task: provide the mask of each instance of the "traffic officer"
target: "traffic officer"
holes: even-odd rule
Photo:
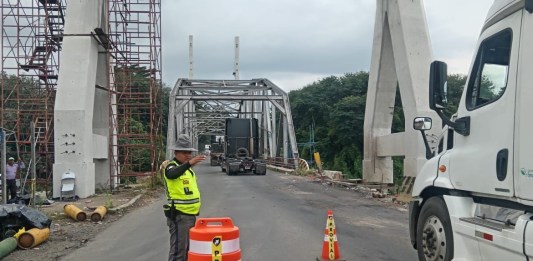
[[[188,135],[182,134],[179,135],[175,146],[171,148],[174,152],[175,157],[164,169],[163,176],[168,203],[164,207],[164,212],[167,219],[167,225],[169,226],[170,238],[170,242],[169,261],[186,261],[189,247],[189,230],[195,225],[196,217],[199,213],[201,204],[200,197],[200,192],[197,185],[195,172],[191,168],[207,158],[203,155],[192,157],[192,152],[197,150],[192,148],[192,144]]]

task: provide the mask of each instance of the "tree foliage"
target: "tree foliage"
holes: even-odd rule
[[[291,91],[289,95],[296,136],[301,145],[299,149],[301,157],[307,160],[312,159],[313,148],[320,153],[324,168],[341,171],[349,176],[358,178],[362,177],[362,165],[364,146],[364,123],[368,77],[368,73],[362,71],[355,73],[347,73],[341,77],[330,76],[308,85],[299,90]],[[448,94],[449,106],[445,112],[455,114],[466,78],[462,75],[455,74],[448,77]],[[395,105],[391,132],[403,132],[405,127],[400,93],[397,89],[395,100]],[[403,169],[402,157],[394,157],[394,164],[395,181],[400,179]],[[309,138],[314,137],[315,143]]]
[[[309,85],[300,90],[291,91],[289,95],[294,123],[298,142],[305,142],[312,135],[310,126],[314,126],[314,135],[316,143],[316,150],[320,152],[321,158],[325,168],[339,170],[353,177],[361,177],[361,164],[363,157],[363,129],[368,73],[363,72],[348,73],[341,77],[331,76]],[[309,147],[314,144],[308,143],[299,148],[303,159],[311,159]]]
[[[461,74],[453,74],[448,76],[447,80],[448,82],[448,88],[447,92],[448,100],[448,104],[444,112],[448,117],[456,113],[466,81],[466,76]]]

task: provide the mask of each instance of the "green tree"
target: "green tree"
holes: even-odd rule
[[[301,141],[307,141],[311,135],[310,131],[314,128],[314,136],[317,143],[317,148],[321,155],[324,167],[339,170],[353,177],[361,176],[361,171],[364,115],[368,75],[365,71],[355,73],[347,73],[341,77],[331,76],[306,86],[300,90],[291,91],[289,95],[297,139]],[[303,147],[302,154],[303,159],[308,157],[308,147]]]
[[[356,73],[347,73],[340,77],[330,76],[308,85],[299,90],[290,91],[289,95],[297,139],[304,144],[299,150],[303,159],[310,158],[308,141],[313,129],[317,148],[321,156],[325,168],[341,171],[351,177],[361,177],[364,146],[364,122],[368,76],[368,72],[358,72]],[[446,113],[450,115],[456,112],[466,79],[465,75],[453,74],[448,77],[448,95],[449,105],[446,109]],[[391,133],[403,132],[405,128],[405,123],[400,92],[397,88],[395,99],[395,105]],[[394,179],[398,183],[403,175],[403,157],[393,157]]]
[[[447,94],[448,104],[443,113],[449,117],[457,112],[457,110],[461,97],[466,81],[467,76],[460,74],[450,74],[447,79],[448,83],[447,88]]]

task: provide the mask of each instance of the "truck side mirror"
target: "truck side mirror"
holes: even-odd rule
[[[430,159],[432,156],[432,152],[427,139],[425,132],[425,130],[430,130],[432,127],[432,119],[429,117],[416,117],[413,121],[413,129],[421,131],[422,136],[424,143],[424,144],[426,151],[426,159]]]
[[[432,127],[432,119],[429,117],[416,117],[413,122],[413,128],[416,130],[430,130]]]
[[[439,61],[432,62],[430,67],[429,98],[429,105],[430,109],[435,110],[441,110],[445,108],[447,104],[447,64],[443,62]]]
[[[451,121],[445,114],[444,116],[443,110],[447,104],[447,64],[443,62],[439,61],[435,61],[431,63],[430,70],[429,95],[429,107],[436,112],[443,121],[444,124],[449,126],[453,128],[456,132],[464,136],[468,136],[470,132],[470,117],[468,116],[457,119],[455,122]]]

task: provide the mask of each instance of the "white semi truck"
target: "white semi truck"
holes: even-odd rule
[[[446,125],[444,135],[436,151],[427,153],[428,160],[419,173],[414,184],[409,212],[411,242],[418,252],[419,260],[470,261],[501,260],[505,261],[522,260],[533,261],[533,8],[533,0],[495,0],[480,34],[477,49],[457,112],[451,120],[442,113],[446,103],[446,64],[438,61],[432,63],[430,71],[430,108],[436,111]],[[431,129],[431,118],[419,117],[414,120],[414,128],[421,131],[425,139],[424,130]]]

